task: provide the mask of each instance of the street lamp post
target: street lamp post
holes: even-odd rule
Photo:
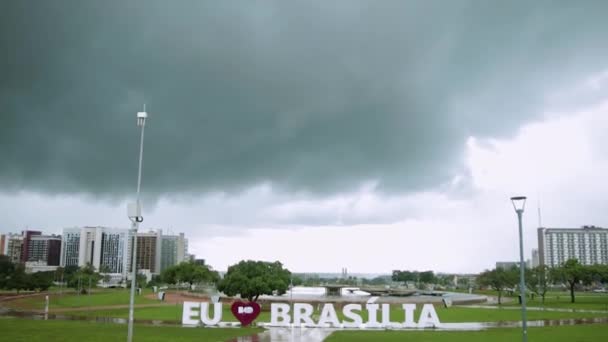
[[[527,342],[527,322],[526,303],[525,270],[525,264],[523,250],[523,239],[522,218],[525,207],[526,197],[524,196],[518,196],[516,197],[512,197],[511,200],[518,217],[519,229],[519,236],[520,258],[520,294],[521,298],[522,320],[522,338],[523,342]]]
[[[132,257],[132,273],[129,310],[128,331],[127,341],[131,342],[133,337],[134,304],[136,281],[137,272],[136,270],[137,234],[139,223],[143,221],[143,217],[141,215],[140,190],[142,169],[143,149],[145,123],[147,116],[144,105],[144,112],[137,112],[137,126],[141,128],[139,157],[138,172],[137,185],[136,200],[135,204],[129,206],[128,211],[128,215],[132,222],[132,231],[133,239],[131,255]]]

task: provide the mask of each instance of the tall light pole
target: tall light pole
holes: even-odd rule
[[[144,104],[144,111],[137,113],[137,126],[142,128],[141,129],[139,159],[137,184],[136,201],[134,204],[130,204],[128,208],[128,215],[132,222],[132,231],[133,239],[131,255],[132,259],[132,273],[130,297],[127,341],[131,342],[133,337],[134,305],[135,292],[137,271],[136,270],[137,234],[139,223],[143,221],[143,217],[141,215],[140,190],[142,169],[143,149],[145,122],[147,115]]]
[[[522,218],[525,207],[526,197],[524,196],[518,196],[516,197],[512,197],[511,200],[518,217],[519,229],[519,236],[520,258],[520,294],[521,298],[522,318],[522,338],[523,342],[527,342],[527,328],[526,305],[525,280],[525,265],[523,247],[523,239]]]

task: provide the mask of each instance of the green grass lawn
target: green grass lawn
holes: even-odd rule
[[[176,321],[181,322],[182,318],[182,305],[166,305],[168,306],[156,307],[152,307],[136,308],[134,312],[134,316],[136,320],[157,320]],[[128,318],[128,309],[113,309],[111,310],[79,311],[66,313],[67,314],[76,316],[99,317]],[[227,322],[236,322],[237,320],[232,314],[228,306],[223,305],[222,321]],[[259,322],[270,322],[270,312],[266,311],[262,311],[256,321]],[[212,312],[209,316],[213,316]]]
[[[544,306],[541,297],[535,296],[534,300],[528,299],[527,302],[527,306],[554,308],[576,309],[597,310],[603,310],[608,311],[608,293],[579,292],[575,293],[575,303],[570,302],[570,292],[551,292],[546,295]],[[519,306],[518,301],[516,300],[503,305],[508,306]]]
[[[111,305],[129,305],[130,292],[125,289],[110,289],[104,290],[96,289],[95,292],[89,295],[85,294],[78,295],[73,293],[67,294],[51,294],[49,300],[49,305],[50,309],[57,308],[85,307]],[[44,310],[45,296],[35,296],[6,302],[6,306],[23,309]],[[151,290],[144,290],[140,296],[136,296],[135,300],[136,304],[149,304],[160,303],[157,300],[145,298],[145,295],[151,293]]]
[[[127,325],[104,324],[75,321],[38,321],[22,319],[0,318],[0,340],[5,341],[19,341],[30,342],[41,341],[45,342],[50,341],[105,342],[126,340],[127,330]],[[225,341],[240,336],[250,335],[263,331],[257,328],[192,328],[170,327],[159,327],[140,325],[135,325],[134,332],[134,341],[157,341],[161,342],[172,341]]]
[[[509,342],[521,340],[521,329],[512,328],[510,329],[491,329],[482,331],[466,332],[417,331],[343,331],[335,332],[326,339],[327,342],[336,342],[345,341],[352,342],[367,341],[406,342],[410,341],[423,342],[457,342],[461,341],[472,342],[485,342],[489,341],[496,342]],[[573,342],[586,342],[605,341],[608,337],[608,326],[597,324],[595,325],[567,326],[557,326],[538,328],[530,328],[528,332],[530,341]]]

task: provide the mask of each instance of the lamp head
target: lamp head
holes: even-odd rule
[[[511,200],[514,208],[516,212],[523,212],[525,208],[526,198],[525,196],[514,196],[516,197],[511,197]]]
[[[145,124],[145,120],[147,117],[147,112],[143,111],[144,112],[138,112],[137,115],[137,125],[140,126],[144,126]]]

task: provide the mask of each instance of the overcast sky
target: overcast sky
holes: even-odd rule
[[[353,272],[382,273],[397,269],[475,272],[518,258],[517,219],[508,197],[526,194],[529,198],[524,218],[526,256],[536,245],[540,202],[544,227],[608,226],[608,143],[604,132],[608,132],[608,4],[604,1],[348,1],[102,1],[5,1],[0,8],[0,208],[0,232],[17,232],[27,228],[58,234],[65,227],[97,225],[129,228],[125,205],[135,197],[139,136],[135,116],[145,103],[149,116],[146,127],[142,189],[145,221],[140,228],[186,233],[192,252],[220,271],[242,259],[280,260],[293,271]]]

